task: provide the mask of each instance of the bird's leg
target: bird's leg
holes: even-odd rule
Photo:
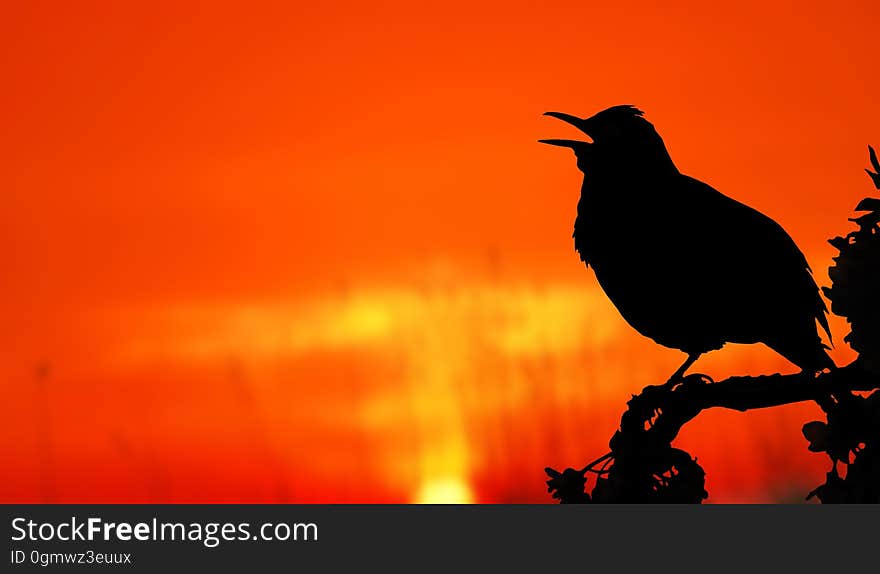
[[[671,376],[665,384],[664,387],[671,388],[682,379],[684,374],[702,354],[700,353],[690,353],[684,362]]]

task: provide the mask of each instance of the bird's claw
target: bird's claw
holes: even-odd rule
[[[666,390],[671,390],[681,385],[686,385],[690,386],[696,384],[704,384],[714,382],[714,381],[709,375],[698,373],[693,373],[671,378],[660,387]]]

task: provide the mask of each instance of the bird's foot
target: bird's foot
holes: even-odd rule
[[[671,377],[668,381],[660,387],[666,390],[671,390],[680,385],[687,385],[711,383],[715,381],[708,375],[699,373],[692,373],[690,374]]]
[[[666,390],[671,390],[678,384],[683,381],[683,377],[678,376],[674,376],[666,381],[661,387]]]
[[[674,375],[668,379],[661,387],[662,389],[667,390],[673,390],[677,386],[682,383],[683,383],[686,377],[682,375]]]

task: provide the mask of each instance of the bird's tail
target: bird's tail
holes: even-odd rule
[[[771,341],[766,341],[767,345],[804,371],[817,372],[827,369],[836,369],[835,364],[827,352],[827,346],[823,344],[817,334],[811,341],[805,340],[794,340],[789,337],[781,338]]]
[[[819,310],[816,315],[816,319],[828,338],[830,347],[823,344],[823,348],[830,349],[834,347],[833,338],[827,318],[828,309],[825,303],[821,298],[817,297],[819,302]]]

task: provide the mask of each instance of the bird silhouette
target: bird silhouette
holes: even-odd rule
[[[661,345],[684,351],[689,356],[666,383],[673,386],[701,354],[721,348],[725,343],[763,343],[805,371],[818,372],[834,366],[818,334],[817,321],[831,339],[826,316],[827,311],[804,255],[787,233],[775,220],[678,171],[659,134],[636,107],[624,105],[609,108],[587,119],[555,111],[544,114],[568,122],[589,136],[592,142],[548,138],[539,142],[572,149],[584,175],[573,234],[575,247],[582,261],[594,270],[598,283],[627,322],[636,330]]]

